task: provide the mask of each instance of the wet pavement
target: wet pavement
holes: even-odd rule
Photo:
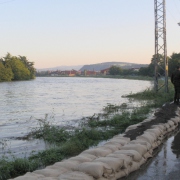
[[[147,161],[147,163],[141,166],[140,170],[138,170],[132,173],[127,177],[125,178],[121,178],[121,180],[180,180],[180,132],[179,130],[174,133],[168,137],[167,137],[163,143],[155,152],[155,153],[154,157]]]

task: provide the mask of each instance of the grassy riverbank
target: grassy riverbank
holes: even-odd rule
[[[172,86],[170,86],[170,90],[168,94],[161,91],[157,93],[150,89],[144,91],[136,94],[131,94],[124,97],[130,98],[130,102],[133,101],[140,101],[142,104],[138,107],[128,107],[125,103],[119,106],[113,105],[108,105],[104,108],[104,112],[101,114],[94,115],[91,117],[83,119],[82,122],[78,128],[70,130],[68,130],[51,125],[48,121],[44,120],[40,121],[41,125],[39,129],[34,129],[32,133],[26,138],[37,138],[42,139],[51,144],[52,144],[52,148],[33,154],[27,158],[18,159],[15,157],[7,158],[9,157],[2,157],[0,161],[0,180],[4,180],[9,178],[18,176],[24,174],[28,171],[32,171],[36,169],[45,167],[46,166],[62,160],[69,157],[77,155],[84,150],[90,147],[98,145],[98,143],[104,140],[108,140],[117,134],[123,133],[128,126],[143,121],[154,109],[162,106],[166,102],[172,101],[174,91]]]
[[[109,78],[118,79],[122,79],[137,80],[143,80],[152,81],[153,79],[153,77],[146,76],[132,75],[104,75],[88,76],[81,76],[83,75],[79,76],[64,76],[66,75],[62,76],[50,76],[46,75],[48,76],[35,76],[38,77],[46,77],[61,78],[65,78],[63,77],[70,78]]]

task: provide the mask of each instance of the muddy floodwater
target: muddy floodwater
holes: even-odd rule
[[[174,134],[167,138],[164,142],[156,151],[157,151],[155,156],[151,159],[137,171],[131,174],[127,177],[126,178],[122,178],[122,180],[179,180],[180,178],[180,132],[178,129]]]
[[[52,124],[60,126],[76,126],[83,117],[91,116],[95,113],[99,113],[107,103],[119,105],[123,103],[127,103],[129,100],[120,96],[131,93],[135,93],[146,89],[152,86],[151,81],[130,80],[120,79],[98,78],[68,78],[50,77],[46,78],[42,76],[31,81],[8,82],[0,83],[0,156],[7,153],[8,151],[18,156],[24,156],[32,151],[38,151],[49,147],[43,141],[37,140],[28,141],[24,140],[18,140],[17,137],[23,137],[34,128],[38,126],[38,120],[47,118]]]

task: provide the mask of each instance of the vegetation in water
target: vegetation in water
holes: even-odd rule
[[[139,93],[126,95],[125,97],[130,99],[130,101],[142,101],[141,106],[137,107],[132,107],[130,108],[127,104],[117,105],[108,104],[107,106],[103,108],[103,113],[99,114],[83,119],[79,127],[70,130],[70,129],[61,128],[50,123],[45,119],[39,121],[40,127],[36,129],[33,129],[32,133],[27,137],[35,138],[39,138],[53,145],[50,149],[35,153],[31,154],[28,158],[18,158],[14,157],[12,158],[2,157],[0,160],[0,180],[3,180],[25,174],[27,172],[31,172],[37,169],[42,168],[46,166],[62,160],[69,157],[77,155],[86,149],[90,147],[98,145],[98,143],[104,140],[107,140],[118,134],[123,133],[128,126],[134,124],[138,123],[144,120],[154,108],[160,107],[166,102],[172,101],[174,91],[172,86],[170,86],[168,94],[163,92],[162,90],[156,94],[152,89],[148,89],[144,91]]]

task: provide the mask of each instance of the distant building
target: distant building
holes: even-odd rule
[[[84,70],[84,74],[83,72],[82,75],[87,76],[96,76],[97,74],[97,72],[95,71]]]
[[[61,71],[61,75],[70,76],[72,77],[73,76],[79,75],[80,73],[80,71],[72,70],[64,70],[66,71]]]
[[[57,71],[48,71],[48,75],[49,74],[52,76],[58,76],[62,73],[61,72],[60,70],[55,70]]]
[[[108,75],[109,73],[110,68],[106,68],[108,69],[104,69],[99,72],[104,75]]]

